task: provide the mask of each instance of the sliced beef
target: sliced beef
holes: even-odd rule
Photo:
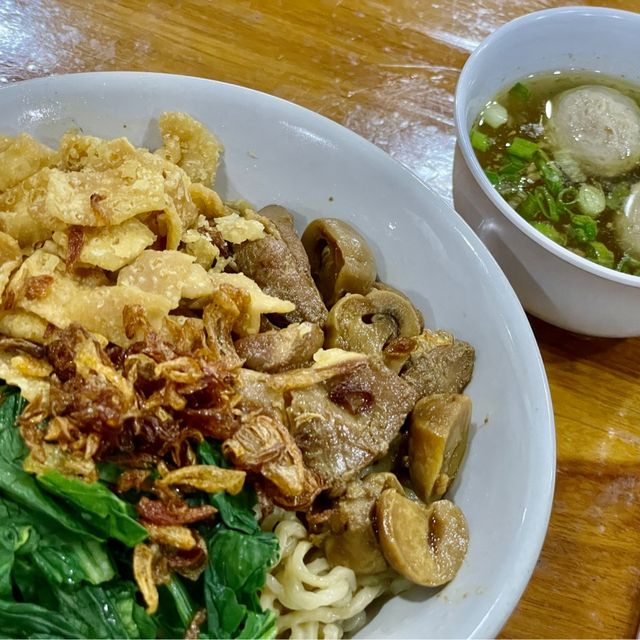
[[[323,326],[327,315],[327,310],[311,276],[308,258],[299,238],[296,234],[291,214],[284,208],[273,205],[263,209],[258,213],[265,217],[266,236],[262,239],[245,242],[235,248],[235,258],[238,269],[257,283],[266,294],[291,301],[296,305],[296,309],[284,316],[288,323],[308,321]]]
[[[331,490],[332,495],[338,495],[344,491],[345,483],[355,476],[359,471],[386,453],[390,443],[400,429],[417,398],[415,390],[384,365],[371,360],[364,360],[354,371],[336,376],[324,382],[305,388],[289,391],[285,395],[290,428],[303,455],[305,465],[317,475],[323,485]]]

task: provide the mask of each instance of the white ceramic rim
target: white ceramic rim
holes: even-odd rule
[[[553,504],[556,466],[556,442],[554,414],[550,390],[542,358],[532,329],[516,294],[502,270],[489,251],[462,217],[413,172],[372,143],[351,130],[316,112],[281,98],[256,90],[234,84],[200,77],[152,72],[123,71],[85,72],[71,74],[60,74],[23,81],[20,85],[34,85],[55,82],[56,78],[78,81],[85,79],[99,80],[106,87],[110,81],[122,78],[151,77],[156,76],[164,79],[211,84],[214,91],[216,84],[227,91],[247,93],[248,99],[253,97],[279,104],[285,116],[291,110],[303,112],[314,119],[326,135],[346,141],[360,153],[374,154],[385,159],[394,170],[403,173],[407,181],[414,182],[440,200],[451,216],[455,216],[458,225],[472,251],[495,269],[494,283],[498,297],[511,300],[514,314],[521,315],[522,324],[518,328],[530,342],[527,350],[540,383],[539,394],[540,425],[544,425],[545,430],[540,437],[540,449],[545,453],[540,459],[540,476],[536,502],[524,510],[523,519],[529,520],[530,533],[527,546],[523,548],[522,553],[526,560],[520,564],[510,577],[510,583],[505,583],[495,598],[476,622],[468,638],[482,638],[495,637],[505,625],[525,590],[539,558],[546,535]],[[4,90],[9,92],[12,85],[8,85]],[[0,102],[3,95],[3,89],[0,89]]]
[[[457,142],[461,149],[465,161],[476,181],[495,207],[521,231],[532,240],[561,259],[580,269],[607,280],[640,289],[640,276],[620,272],[600,265],[578,255],[556,243],[537,230],[517,213],[500,195],[490,182],[479,163],[471,145],[470,138],[466,123],[466,101],[460,101],[460,94],[469,84],[468,78],[473,75],[475,63],[485,52],[499,42],[503,36],[533,22],[552,20],[559,15],[599,16],[623,20],[633,20],[637,22],[640,34],[640,14],[628,11],[599,7],[574,6],[542,10],[519,17],[501,26],[483,41],[469,57],[463,68],[458,80],[455,97],[454,117],[457,134]]]

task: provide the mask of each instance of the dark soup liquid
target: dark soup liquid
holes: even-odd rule
[[[540,232],[577,254],[604,266],[640,276],[640,87],[601,75],[573,72],[555,72],[526,78],[501,93],[482,110],[471,131],[471,141],[478,159],[490,181],[506,201],[526,220]]]

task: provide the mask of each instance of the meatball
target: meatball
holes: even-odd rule
[[[555,148],[568,151],[579,164],[586,174],[604,177],[612,177],[630,170],[640,159],[640,108],[633,100],[614,89],[596,85],[584,85],[562,92],[553,100],[551,115],[548,123],[551,143]]]
[[[622,210],[616,214],[615,223],[615,230],[617,239],[620,246],[623,251],[636,259],[640,259],[640,181],[633,186]]]

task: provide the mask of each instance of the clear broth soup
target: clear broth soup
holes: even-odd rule
[[[575,72],[554,72],[527,77],[499,94],[485,106],[472,127],[471,140],[476,156],[489,179],[501,195],[519,214],[539,231],[576,254],[607,267],[640,276],[640,162],[616,176],[599,175],[592,170],[587,171],[568,149],[558,148],[551,123],[555,102],[563,92],[585,86],[607,87],[634,101],[639,114],[638,123],[640,129],[640,88],[629,83],[595,73]],[[637,217],[632,205],[637,198]],[[636,199],[634,187],[637,183],[638,195]]]

